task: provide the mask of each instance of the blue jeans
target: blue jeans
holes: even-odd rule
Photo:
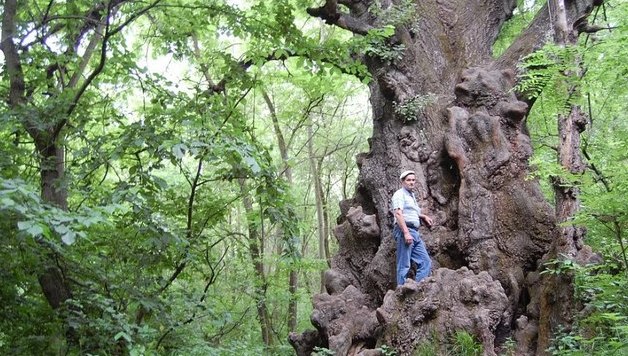
[[[409,231],[414,240],[411,245],[406,244],[403,233],[399,227],[395,224],[393,231],[397,246],[397,270],[396,268],[397,285],[403,285],[410,268],[411,261],[416,263],[417,269],[415,279],[417,282],[429,275],[431,268],[431,260],[429,256],[424,243],[420,237],[419,232],[413,228],[409,228]]]

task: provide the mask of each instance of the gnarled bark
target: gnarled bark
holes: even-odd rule
[[[433,276],[428,278],[425,283],[408,282],[394,291],[388,291],[381,307],[376,310],[376,315],[383,328],[382,343],[388,345],[399,345],[397,349],[401,355],[411,355],[414,347],[423,342],[433,342],[434,335],[443,343],[447,343],[448,337],[460,331],[465,331],[474,336],[482,343],[486,355],[494,355],[495,335],[498,329],[508,328],[510,317],[508,299],[501,285],[485,272],[476,274],[464,267],[454,271],[446,268],[441,268],[435,271]]]
[[[339,251],[332,261],[332,270],[326,273],[329,294],[315,297],[313,319],[317,331],[290,337],[299,354],[317,346],[328,347],[339,355],[356,354],[373,343],[384,343],[408,355],[432,327],[448,335],[461,328],[477,336],[489,353],[508,337],[514,336],[524,353],[535,351],[540,313],[538,304],[527,306],[540,292],[536,271],[556,232],[556,217],[553,209],[541,194],[538,183],[529,179],[528,160],[532,152],[524,121],[530,107],[512,94],[516,62],[523,56],[540,47],[551,29],[546,8],[540,11],[531,25],[498,60],[491,59],[491,47],[503,23],[512,15],[516,1],[477,1],[416,1],[416,16],[411,23],[398,26],[389,44],[404,44],[403,59],[388,63],[369,53],[361,57],[374,78],[370,86],[374,118],[369,152],[358,157],[360,172],[355,197],[341,203],[341,218],[334,232],[339,244]],[[418,284],[405,284],[393,292],[395,249],[392,233],[392,216],[389,211],[390,197],[398,187],[398,173],[406,168],[417,172],[417,196],[421,205],[433,215],[436,226],[430,230],[422,227],[421,234],[434,261],[433,276]],[[327,1],[322,8],[310,9],[309,13],[358,34],[382,24],[382,19],[367,12],[372,1],[342,1],[350,13],[338,11],[336,1]],[[476,324],[455,323],[451,318],[438,318],[448,311],[446,304],[474,293],[464,286],[470,283],[482,290],[473,307],[466,304],[462,315],[478,315]],[[589,0],[565,2],[565,12],[568,26],[588,15],[595,3]],[[358,330],[350,316],[327,312],[329,299],[344,299],[344,309],[360,312],[367,328]],[[380,311],[379,326],[372,325],[366,316],[376,310]],[[383,12],[396,2],[381,1]],[[419,296],[428,296],[433,302],[429,307]],[[342,296],[349,292],[360,296],[351,300]],[[467,282],[450,284],[452,278],[460,278]]]

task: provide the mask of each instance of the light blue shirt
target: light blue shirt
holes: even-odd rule
[[[415,198],[414,193],[409,191],[404,188],[401,188],[394,193],[392,199],[392,205],[393,213],[398,209],[402,209],[404,219],[406,223],[419,227],[420,223],[420,218],[421,210]]]

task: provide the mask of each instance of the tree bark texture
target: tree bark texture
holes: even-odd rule
[[[533,152],[524,119],[531,108],[511,91],[516,81],[516,64],[523,56],[540,47],[551,37],[552,25],[547,7],[541,9],[531,24],[499,59],[491,58],[491,48],[504,22],[512,16],[517,1],[451,1],[429,0],[415,2],[416,13],[411,22],[397,27],[388,45],[404,45],[403,57],[390,63],[368,52],[361,57],[372,75],[370,86],[373,115],[373,130],[369,152],[359,155],[357,161],[360,172],[354,198],[341,202],[341,216],[334,232],[339,244],[339,251],[332,261],[332,269],[325,273],[326,295],[315,297],[312,321],[316,329],[300,335],[291,333],[290,340],[298,354],[307,354],[316,346],[328,347],[338,355],[357,354],[382,342],[407,355],[431,333],[427,330],[443,332],[443,339],[462,328],[482,341],[487,354],[493,354],[508,337],[517,336],[519,354],[535,353],[540,310],[537,303],[530,303],[540,292],[536,269],[557,233],[556,214],[540,192],[538,181],[530,180],[528,160]],[[431,213],[436,225],[431,229],[421,228],[421,233],[433,260],[433,275],[420,283],[409,282],[395,291],[395,254],[389,198],[399,186],[398,174],[405,169],[415,170],[417,178],[416,194],[420,205]],[[360,34],[384,24],[384,16],[374,16],[371,1],[327,1],[324,6],[307,11],[329,23]],[[588,15],[596,4],[591,0],[564,1],[567,26]],[[452,319],[443,317],[453,309],[455,315],[469,315],[469,319],[446,325]],[[359,313],[364,320],[378,321],[360,328],[352,321]],[[382,14],[400,2],[380,1]],[[404,305],[404,300],[414,303],[420,311]],[[429,296],[434,303],[416,304]],[[361,310],[357,313],[333,311],[338,310]],[[348,8],[349,12],[338,10],[339,5]],[[402,323],[394,320],[413,320]]]

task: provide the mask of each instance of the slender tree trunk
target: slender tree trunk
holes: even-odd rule
[[[580,191],[577,185],[559,176],[553,176],[552,181],[555,198],[556,217],[559,227],[548,254],[544,259],[545,263],[555,264],[551,268],[557,268],[564,263],[582,263],[586,259],[580,256],[580,251],[584,246],[585,228],[571,223],[573,219],[580,209]],[[573,321],[578,305],[575,299],[573,271],[566,270],[558,274],[546,274],[542,281],[543,286],[540,301],[539,334],[538,339],[537,354],[545,354],[553,334],[562,326],[568,331]],[[586,167],[581,154],[581,139],[580,134],[586,129],[587,119],[586,115],[579,105],[571,105],[567,114],[559,114],[557,120],[559,142],[557,159],[559,164],[568,172],[575,176],[583,175]],[[555,11],[555,43],[562,47],[576,45],[577,36],[574,29],[570,30],[567,25],[567,17],[564,0],[551,0],[552,7]],[[565,94],[566,98],[577,91],[576,87],[570,87]],[[566,76],[581,75],[578,73],[562,73]]]
[[[262,91],[263,97],[271,113],[271,117],[275,134],[279,148],[281,157],[284,162],[284,172],[283,174],[289,186],[293,185],[292,169],[289,163],[289,157],[288,148],[282,131],[279,122],[273,102],[266,91]],[[291,267],[289,273],[289,290],[290,296],[288,308],[288,328],[290,332],[296,331],[298,316],[297,292],[298,286],[298,269],[291,264]],[[281,235],[284,232],[280,232]]]
[[[566,45],[569,41],[570,33],[567,23],[567,14],[564,0],[550,0],[548,3],[550,11],[554,10],[554,37],[555,41],[558,45],[562,46]]]
[[[323,232],[322,236],[324,249],[324,254],[328,268],[332,268],[331,261],[331,256],[329,244],[330,228],[331,227],[329,209],[328,210],[329,193],[328,189],[323,190],[323,183],[320,177],[322,170],[323,163],[324,157],[320,157],[317,162],[317,171],[319,172],[318,185],[320,189],[320,197],[322,209],[322,213],[323,221],[322,225],[323,227]]]
[[[260,232],[258,224],[250,218],[255,214],[253,204],[253,200],[248,189],[246,181],[243,177],[238,180],[243,200],[243,204],[247,218],[247,223],[249,246],[249,252],[256,274],[255,286],[256,285],[254,298],[255,298],[258,319],[260,324],[261,333],[264,344],[268,347],[273,345],[272,322],[266,300],[266,294],[268,285],[265,273],[265,267],[263,262],[264,252],[264,237]]]
[[[3,52],[5,64],[4,69],[8,75],[9,89],[6,101],[11,111],[21,122],[35,144],[39,160],[40,184],[42,201],[64,210],[68,210],[68,190],[65,178],[65,127],[81,98],[93,81],[103,70],[107,56],[107,45],[109,38],[154,6],[155,2],[129,16],[129,20],[109,33],[111,13],[127,1],[94,2],[92,7],[83,9],[84,13],[51,26],[49,20],[60,17],[52,12],[55,7],[51,1],[44,11],[32,11],[33,3],[7,0],[3,3],[2,24],[0,48]],[[42,264],[47,267],[37,276],[44,295],[53,309],[59,309],[72,295],[69,282],[58,254],[45,245],[46,257]],[[75,327],[66,321],[68,345],[77,346],[78,340]],[[16,29],[33,26],[37,27],[37,40],[20,38],[21,34],[29,37],[33,32],[26,31],[21,33]],[[50,38],[61,43],[52,50],[47,42]],[[27,77],[22,68],[22,63],[28,63],[31,72]],[[98,63],[93,63],[92,58],[100,44]],[[36,57],[49,59],[38,62],[30,62]],[[58,51],[66,45],[64,52],[60,57]],[[80,47],[82,55],[75,52]],[[40,53],[33,57],[31,53]]]
[[[571,223],[580,206],[579,188],[561,177],[553,177],[552,181],[555,197],[557,223],[560,223],[548,254],[543,260],[551,265],[546,268],[560,269],[561,264],[574,262],[579,263],[585,263],[587,259],[579,255],[584,246],[585,228]],[[540,303],[539,336],[538,340],[537,355],[545,354],[547,349],[550,345],[551,338],[561,325],[568,332],[578,307],[574,293],[574,278],[573,271],[565,270],[557,274],[546,274],[542,281],[542,291]],[[558,123],[560,142],[558,158],[561,165],[569,172],[575,175],[584,174],[585,166],[580,155],[580,133],[586,128],[586,117],[579,107],[573,105],[568,115],[559,114]]]
[[[41,198],[45,202],[54,205],[63,210],[67,210],[68,206],[67,197],[67,186],[64,180],[65,162],[64,148],[61,144],[57,144],[55,138],[51,138],[46,142],[36,142],[37,149],[40,155]],[[48,265],[44,272],[37,277],[43,293],[51,307],[56,310],[63,306],[67,300],[72,298],[72,289],[66,276],[66,272],[58,262],[56,253],[52,251],[48,251],[46,264]],[[69,345],[73,347],[78,347],[79,343],[77,331],[68,323],[66,333],[66,337]],[[70,305],[70,309],[76,310],[76,307]]]
[[[319,259],[323,260],[327,260],[326,249],[325,251],[326,235],[324,212],[324,199],[319,169],[318,165],[318,161],[316,158],[313,144],[314,138],[312,123],[308,126],[308,152],[310,167],[310,171],[314,187],[315,202],[317,218],[317,228],[319,252]],[[324,270],[320,272],[320,291],[321,293],[325,292]]]

